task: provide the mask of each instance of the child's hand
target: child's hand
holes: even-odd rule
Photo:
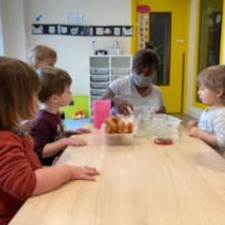
[[[86,133],[91,133],[91,130],[84,128],[80,128],[76,130],[68,130],[64,132],[64,133],[66,137],[71,137],[69,136],[74,135]]]
[[[91,130],[84,128],[80,128],[76,130],[75,129],[74,134],[90,133],[91,133]]]
[[[66,142],[67,147],[68,145],[73,146],[77,146],[75,147],[80,146],[86,146],[87,144],[88,143],[84,140],[80,138],[76,138],[72,137],[73,138],[68,138],[67,137]]]
[[[86,167],[81,167],[69,166],[71,172],[72,178],[71,176],[72,180],[82,180],[95,181],[95,177],[93,176],[98,175],[99,175],[99,171],[97,171],[97,169],[91,167],[85,166]]]
[[[189,129],[191,129],[193,127],[197,127],[198,121],[196,120],[192,120],[188,122],[187,127]]]
[[[200,138],[201,132],[202,132],[198,127],[194,126],[192,126],[189,130],[189,134],[190,136]]]

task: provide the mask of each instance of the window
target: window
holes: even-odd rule
[[[202,0],[201,3],[200,23],[199,42],[198,66],[198,72],[207,67],[212,65],[219,64],[220,50],[221,27],[222,21],[222,11],[223,1],[221,0]]]
[[[169,83],[170,69],[170,50],[171,28],[171,13],[166,12],[160,13],[162,12],[158,13],[150,13],[150,42],[153,46],[158,56],[159,60],[159,64],[157,72],[157,78],[154,83],[158,85],[168,85]]]

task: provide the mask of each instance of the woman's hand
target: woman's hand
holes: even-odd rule
[[[118,95],[116,95],[113,97],[113,101],[119,112],[120,113],[125,115],[129,115],[131,110],[133,110],[133,106],[124,98]]]

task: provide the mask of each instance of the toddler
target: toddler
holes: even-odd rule
[[[39,77],[41,84],[41,89],[38,95],[39,99],[42,104],[42,108],[38,112],[37,118],[31,123],[31,135],[34,139],[34,149],[38,155],[43,165],[52,165],[53,161],[58,157],[67,146],[83,146],[87,144],[83,139],[75,138],[69,138],[68,136],[79,133],[87,133],[91,131],[86,129],[81,129],[73,131],[69,131],[65,132],[59,109],[60,107],[68,105],[71,99],[71,95],[70,86],[72,81],[68,73],[62,69],[50,67],[43,67],[38,70]]]
[[[217,66],[212,66],[207,68],[200,72],[198,79],[199,90],[198,91],[198,95],[203,104],[210,106],[205,110],[204,110],[199,120],[200,121],[193,120],[188,123],[189,132],[190,136],[196,137],[201,139],[214,148],[221,154],[223,155],[225,150],[225,66],[215,65]]]
[[[57,54],[55,50],[45,45],[36,45],[31,48],[29,52],[28,60],[31,66],[32,66],[36,69],[40,68],[44,66],[50,66],[54,67],[55,64],[57,59]]]
[[[11,219],[30,195],[31,196],[38,195],[49,191],[71,180],[95,180],[93,176],[100,173],[95,169],[88,167],[78,167],[66,165],[56,165],[52,167],[47,167],[43,168],[38,158],[33,150],[33,139],[21,129],[21,121],[30,119],[36,115],[38,108],[38,101],[37,94],[40,88],[40,81],[34,69],[25,63],[19,60],[5,57],[0,57],[0,141],[0,225],[7,225]]]

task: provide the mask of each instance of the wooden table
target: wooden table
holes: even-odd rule
[[[75,181],[68,183],[49,193],[29,199],[13,219],[10,225],[69,225],[73,224],[78,225],[225,225],[225,160],[213,150],[201,141],[190,137],[183,131],[179,142],[169,146],[162,146],[154,144],[151,138],[138,138],[136,144],[131,146],[105,146],[100,132],[95,130],[92,134],[87,134],[82,136],[90,143],[87,147],[75,148],[71,147],[66,150],[62,157],[61,162],[73,165],[87,165],[96,167],[100,170],[101,174],[95,182]]]

